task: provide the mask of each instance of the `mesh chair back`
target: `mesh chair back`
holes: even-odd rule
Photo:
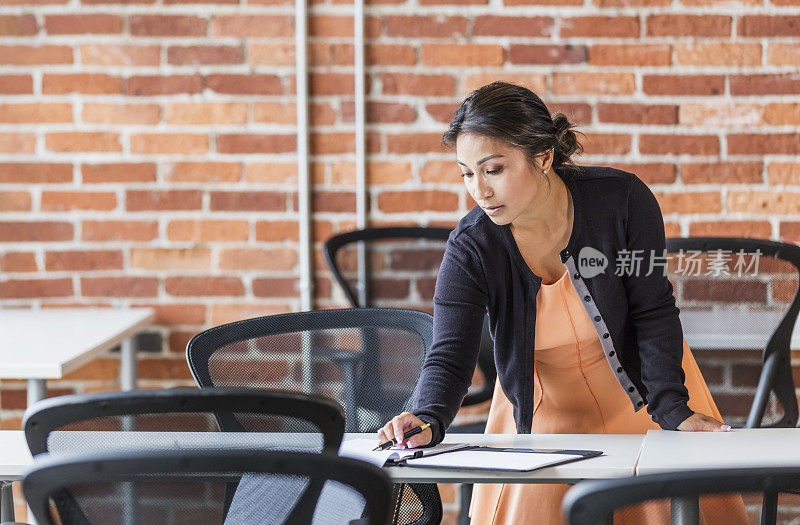
[[[800,246],[758,239],[699,237],[667,239],[666,269],[673,286],[686,341],[692,350],[714,349],[720,352],[708,352],[704,363],[716,367],[717,377],[704,371],[715,399],[726,420],[737,426],[757,427],[768,426],[794,427],[798,420],[798,408],[792,375],[790,340],[800,309],[800,295],[798,291],[798,276],[800,272]]]
[[[691,471],[651,474],[615,479],[581,481],[567,492],[562,502],[562,511],[569,525],[594,525],[602,522],[613,514],[613,520],[628,523],[680,523],[684,524],[715,523],[737,524],[741,523],[782,524],[797,523],[800,519],[800,467],[778,467]]]
[[[99,393],[55,397],[38,402],[26,411],[24,426],[27,442],[32,454],[50,453],[72,453],[107,449],[120,450],[156,449],[192,446],[215,448],[255,447],[320,452],[337,452],[343,436],[344,416],[342,409],[334,400],[321,396],[308,396],[291,392],[226,388],[201,390],[189,388]],[[224,435],[219,435],[220,427],[227,431]]]
[[[326,241],[323,251],[328,267],[352,307],[371,307],[376,306],[409,308],[433,313],[433,297],[437,275],[451,230],[447,228],[433,227],[386,227],[355,230],[336,235]],[[486,401],[492,398],[496,376],[493,352],[493,345],[488,328],[488,318],[485,317],[477,370],[470,390],[461,405],[468,406]],[[360,284],[358,272],[358,246],[363,246],[366,253],[366,282]]]
[[[408,409],[424,358],[432,343],[432,317],[427,313],[411,310],[376,308],[352,308],[292,313],[249,319],[212,328],[196,335],[187,345],[187,358],[194,377],[200,387],[243,386],[254,388],[279,388],[327,395],[341,402],[345,409],[347,431],[374,433],[396,414]],[[442,515],[441,502],[436,484],[395,485],[393,523],[413,524],[438,523]]]
[[[378,468],[363,462],[324,454],[267,451],[252,449],[218,451],[189,449],[180,451],[144,451],[44,458],[37,460],[22,482],[25,496],[38,522],[44,524],[128,524],[169,525],[187,523],[246,525],[258,523],[281,524],[347,524],[353,519],[365,524],[387,524],[390,513],[391,486],[387,476]],[[237,487],[230,505],[226,504],[225,489],[232,484]],[[324,497],[338,505],[317,505]],[[321,495],[311,489],[325,485]]]

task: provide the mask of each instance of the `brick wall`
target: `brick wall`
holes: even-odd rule
[[[145,386],[191,385],[182,354],[187,339],[202,328],[236,319],[299,309],[297,212],[293,3],[279,0],[4,0],[0,6],[0,307],[50,307],[68,305],[155,306],[158,322],[141,340],[140,382]],[[497,79],[523,83],[539,94],[553,111],[565,111],[586,135],[583,163],[611,165],[637,173],[654,189],[664,212],[668,235],[738,235],[800,241],[800,76],[800,17],[797,0],[597,0],[376,0],[367,6],[368,173],[372,224],[453,225],[472,205],[462,186],[451,152],[442,151],[438,142],[458,101],[473,89]],[[351,229],[355,223],[354,98],[351,3],[310,1],[310,110],[317,305],[323,307],[345,306],[344,298],[332,283],[319,254],[320,242],[334,233]],[[110,353],[51,386],[55,394],[117,388],[118,359]],[[18,428],[24,400],[23,383],[4,380],[0,386],[0,427]],[[709,383],[732,387],[749,382],[752,374],[739,365]]]

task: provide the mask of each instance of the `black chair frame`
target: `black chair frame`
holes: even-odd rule
[[[778,492],[796,493],[800,487],[800,467],[770,467],[702,470],[649,474],[625,478],[580,481],[566,493],[562,502],[562,511],[570,525],[593,525],[606,521],[615,509],[650,500],[670,498],[673,517],[677,514],[681,515],[687,525],[699,522],[699,509],[697,496],[743,492],[763,492],[763,509],[761,525],[776,524]]]
[[[770,392],[774,392],[783,409],[783,415],[780,420],[766,427],[795,427],[798,421],[798,405],[792,373],[790,341],[800,310],[800,285],[789,307],[778,326],[772,334],[762,354],[762,369],[754,399],[747,419],[746,428],[761,428]],[[690,238],[666,238],[667,252],[674,253],[684,250],[697,250],[705,252],[720,250],[743,251],[747,253],[755,253],[759,249],[761,254],[794,264],[800,276],[800,246],[786,243],[761,239],[721,237],[692,237]]]
[[[285,416],[306,420],[317,426],[323,437],[323,451],[337,453],[343,436],[344,428],[344,414],[340,405],[334,400],[324,396],[263,389],[229,388],[211,388],[207,389],[181,388],[169,389],[108,392],[59,396],[40,401],[28,408],[25,414],[23,425],[29,449],[34,456],[48,451],[47,440],[50,432],[67,424],[106,417],[172,413],[213,413],[221,430],[241,432],[245,431],[234,416],[233,412],[245,412],[276,416]]]
[[[361,520],[368,525],[387,524],[390,514],[391,482],[386,474],[376,467],[361,461],[324,454],[246,449],[215,451],[199,449],[177,451],[164,450],[140,452],[91,454],[75,456],[47,457],[37,460],[23,479],[23,491],[38,523],[50,525],[49,500],[71,485],[85,483],[152,480],[156,478],[167,481],[210,479],[235,483],[240,478],[233,473],[275,473],[285,475],[310,475],[340,482],[357,489],[365,497],[368,520]],[[307,490],[301,497],[287,523],[296,524],[311,523],[318,494]]]

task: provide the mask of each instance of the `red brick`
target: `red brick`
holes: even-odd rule
[[[789,73],[785,74],[764,74],[730,75],[730,95],[756,95],[779,94],[794,95],[800,92],[800,76],[794,74]]]
[[[466,96],[476,89],[496,81],[502,81],[516,84],[527,88],[536,93],[544,92],[548,90],[547,83],[547,75],[543,73],[524,73],[498,72],[496,73],[476,73],[464,75],[460,86],[459,93],[464,96]]]
[[[2,221],[0,224],[0,242],[44,242],[67,241],[73,240],[73,226],[65,222],[46,221],[38,222],[22,222]]]
[[[513,36],[530,37],[547,37],[552,36],[554,21],[552,17],[533,17],[482,15],[474,17],[472,32],[472,36],[496,36],[509,37]]]
[[[25,15],[15,16],[0,16],[0,36],[26,36],[35,35],[38,33],[38,29],[35,17],[29,13]]]
[[[762,44],[754,43],[706,42],[697,41],[690,42],[676,42],[675,47],[675,64],[680,65],[709,66],[761,66]]]
[[[635,87],[635,76],[631,73],[597,72],[558,72],[553,74],[552,83],[552,90],[554,94],[590,94],[629,95],[634,93]]]
[[[220,15],[213,18],[212,35],[216,37],[237,37],[241,38],[262,37],[276,38],[293,36],[293,27],[292,18],[287,16],[245,15]]]
[[[9,252],[0,254],[0,272],[33,272],[38,271],[38,265],[36,261],[36,257],[34,253],[24,252]]]
[[[168,342],[169,351],[175,353],[181,353],[185,352],[189,341],[195,336],[197,332],[191,331],[173,331],[169,333]]]
[[[314,191],[312,197],[312,209],[319,212],[340,213],[355,213],[356,209],[356,195],[352,192]],[[294,208],[297,209],[297,204]]]
[[[154,104],[126,104],[84,103],[81,118],[84,122],[91,123],[114,124],[146,124],[155,125],[160,121],[161,115],[160,105]]]
[[[678,106],[674,105],[621,104],[607,103],[597,103],[598,119],[599,122],[610,122],[643,125],[674,125],[678,123]]]
[[[149,154],[172,154],[197,155],[206,154],[209,150],[209,138],[207,134],[171,133],[145,133],[131,135],[130,140],[130,148],[132,153]]]
[[[728,191],[727,212],[742,212],[768,214],[795,214],[800,213],[800,194],[786,191]]]
[[[0,105],[0,122],[7,124],[18,123],[70,123],[73,121],[72,112],[72,105],[67,103],[34,103],[32,104],[4,104]]]
[[[733,183],[737,184],[748,183],[760,183],[764,182],[761,163],[757,162],[716,162],[714,163],[688,163],[681,165],[681,180],[687,184],[714,184]]]
[[[210,209],[213,211],[286,211],[287,197],[285,192],[255,191],[240,192],[224,191],[214,191],[210,193]]]
[[[13,75],[0,75],[0,94],[10,95],[21,94],[33,94],[33,83],[31,75],[21,74],[15,74]]]
[[[152,4],[156,2],[156,0],[82,0],[82,4],[92,5],[93,4]]]
[[[261,279],[254,279],[252,284],[254,297],[295,297],[299,296],[298,285],[299,279],[275,278],[263,278]]]
[[[317,37],[334,37],[352,38],[354,33],[354,26],[352,16],[343,16],[314,14],[308,18],[308,31],[310,36]]]
[[[126,190],[126,210],[131,211],[180,210],[192,210],[201,208],[202,200],[202,195],[200,190]]]
[[[205,183],[222,182],[238,182],[241,178],[241,173],[242,169],[240,163],[208,162],[178,162],[174,163],[163,165],[164,174],[164,181],[175,182],[201,182]]]
[[[161,76],[152,75],[148,76],[133,76],[127,79],[126,84],[126,94],[129,96],[148,96],[182,94],[194,94],[203,92],[203,81],[200,75],[195,74],[191,75],[183,75]]]
[[[84,15],[44,15],[44,29],[49,35],[72,34],[78,35],[87,34],[112,34],[121,33],[122,29],[122,21],[121,16],[105,14],[88,14]]]
[[[114,358],[96,358],[84,365],[64,375],[63,380],[78,380],[82,381],[101,380],[117,380],[119,376],[119,360]]]
[[[0,408],[10,410],[22,410],[26,408],[27,404],[27,391],[23,389],[3,389],[0,395]],[[69,395],[75,393],[73,389],[61,388],[48,388],[46,397],[48,398],[63,395]]]
[[[85,271],[108,270],[122,269],[123,265],[123,255],[121,251],[114,251],[110,250],[102,251],[74,251],[63,251],[57,252],[49,251],[45,253],[45,269],[48,271]]]
[[[587,47],[583,45],[532,45],[512,44],[509,46],[508,61],[513,64],[531,64],[586,63],[588,54]]]
[[[708,127],[719,126],[741,127],[758,126],[764,124],[764,107],[756,103],[745,103],[713,102],[711,103],[685,103],[680,106],[679,119],[680,124],[688,126],[704,126]]]
[[[322,72],[312,72],[309,76],[309,92],[319,95],[354,95],[355,91],[355,82],[353,74]],[[365,77],[365,92],[369,92],[370,82]]]
[[[150,241],[158,238],[158,223],[147,221],[83,221],[82,226],[82,241],[106,242],[111,241]]]
[[[91,192],[43,191],[41,198],[41,210],[46,211],[94,210],[108,211],[117,208],[116,194],[108,192]]]
[[[725,80],[723,75],[643,75],[643,93],[650,95],[687,95],[716,96],[724,93],[724,84]]]
[[[257,221],[255,227],[255,235],[257,241],[274,242],[292,241],[296,242],[299,238],[298,227],[298,223],[294,221]]]
[[[156,45],[103,44],[81,44],[79,48],[82,65],[121,66],[158,66],[160,62],[160,47]]]
[[[63,132],[59,133],[49,133],[45,134],[45,143],[48,150],[55,152],[121,152],[122,148],[119,134],[110,132]]]
[[[674,213],[682,214],[699,213],[718,213],[722,211],[721,200],[721,194],[717,191],[704,192],[666,193],[656,192],[655,194],[663,215],[668,215]]]
[[[131,267],[154,270],[205,270],[210,268],[211,264],[211,253],[209,249],[205,248],[178,249],[156,248],[136,248],[131,250]]]
[[[243,48],[240,46],[170,46],[167,50],[167,63],[177,65],[194,65],[217,64],[238,64],[243,62]]]
[[[0,299],[17,299],[47,297],[67,297],[73,295],[72,279],[68,278],[61,279],[41,279],[19,280],[7,280],[0,283]]]
[[[385,44],[380,44],[370,43],[365,50],[365,66],[384,65],[414,65],[416,62],[416,53],[414,48],[409,45]]]
[[[764,122],[768,124],[777,126],[784,125],[800,125],[800,103],[774,103],[768,104],[764,107]]]
[[[485,67],[502,65],[504,61],[503,46],[496,44],[430,44],[422,43],[420,51],[420,63],[432,66],[452,65],[463,66],[478,66]]]
[[[297,146],[295,134],[219,134],[216,140],[216,148],[219,153],[232,154],[261,153],[288,153],[296,151]]]
[[[630,16],[589,16],[585,17],[565,17],[561,19],[560,34],[562,38],[580,37],[619,38],[638,38],[640,34],[640,26],[638,17]]]
[[[283,81],[279,76],[266,74],[254,74],[250,75],[236,74],[211,74],[206,77],[206,87],[212,91],[225,94],[248,95],[280,95],[285,93],[285,89],[283,85]]]
[[[278,42],[276,43],[253,43],[248,46],[247,59],[248,64],[260,66],[292,66],[297,62],[293,42]],[[330,65],[335,63],[340,65],[353,64],[353,52],[352,45],[346,44],[312,42],[308,45],[309,65]],[[350,61],[346,62],[348,50]]]
[[[727,37],[731,36],[732,17],[728,16],[704,14],[700,15],[670,14],[654,14],[646,17],[646,30],[648,36],[664,36]]]
[[[0,132],[0,153],[21,154],[31,154],[35,153],[36,143],[37,142],[36,135],[31,133],[4,133]]]
[[[792,42],[785,43],[777,42],[769,42],[766,60],[766,64],[771,65],[796,65],[800,64],[800,45]]]
[[[153,308],[155,312],[155,317],[154,324],[170,326],[173,325],[199,325],[205,322],[206,308],[203,304],[174,304],[161,302],[157,304],[141,305]]]
[[[249,237],[249,225],[247,221],[216,220],[173,220],[168,224],[167,231],[168,238],[173,241],[220,242],[247,241]]]
[[[407,134],[398,134],[387,136],[388,150],[391,153],[405,154],[435,152],[440,153],[444,151],[441,145],[441,133],[409,133]]]
[[[771,237],[772,228],[769,222],[765,221],[700,221],[689,224],[689,235],[693,237],[698,236],[727,236],[736,237],[767,238]]]
[[[458,196],[456,193],[437,190],[431,190],[427,191],[384,191],[378,195],[378,209],[385,213],[400,213],[422,211],[456,211],[458,208]]]
[[[155,182],[156,178],[156,166],[152,163],[119,163],[115,164],[85,164],[81,166],[82,183],[116,183],[139,182]]]
[[[182,125],[233,124],[245,124],[247,120],[248,105],[243,102],[204,102],[179,103],[175,102],[167,103],[165,110],[165,120],[167,124]]]
[[[403,104],[387,102],[367,102],[365,107],[366,119],[367,123],[403,123],[412,124],[416,119],[416,112],[413,106],[407,104]],[[350,102],[343,102],[341,108],[342,118],[343,122],[355,122],[355,104]],[[345,134],[350,138],[353,134]]]
[[[169,277],[165,279],[165,289],[168,294],[180,296],[235,296],[244,295],[244,287],[240,278],[234,277],[196,276],[198,277]]]
[[[639,140],[639,149],[642,154],[668,154],[717,155],[719,152],[719,141],[717,137],[712,135],[658,135],[642,134]]]
[[[760,154],[776,154],[795,155],[800,153],[800,134],[796,133],[773,133],[767,134],[745,133],[727,135],[728,154],[735,155]]]
[[[180,379],[188,380],[192,379],[191,373],[187,365],[184,357],[169,359],[161,357],[157,358],[151,358],[140,358],[138,361],[138,377],[144,380],[153,379],[168,380],[172,381]]]
[[[449,75],[429,75],[402,73],[381,73],[379,76],[382,87],[382,93],[388,95],[440,96],[455,96],[455,79]]]
[[[742,15],[739,19],[737,26],[739,36],[756,37],[797,37],[800,32],[800,16],[789,16],[783,14],[778,16],[754,15]]]
[[[245,178],[247,182],[261,182],[281,184],[295,184],[297,179],[297,164],[289,162],[259,162],[246,165],[245,170]]]
[[[30,193],[26,191],[0,191],[0,212],[25,211],[30,211],[32,202]]]
[[[132,15],[129,20],[130,32],[131,36],[206,36],[207,32],[207,21],[201,17],[195,16],[163,15]]]
[[[421,38],[451,38],[466,37],[468,20],[462,16],[396,16],[392,15],[384,17],[384,22],[386,29],[386,35],[390,37]]]
[[[594,44],[589,49],[589,58],[588,63],[594,65],[650,66],[667,66],[672,63],[671,54],[671,46],[667,44],[624,44],[620,45],[612,44]]]
[[[295,269],[298,259],[296,250],[288,248],[262,249],[251,248],[239,248],[235,249],[225,249],[220,251],[219,258],[219,268],[225,270],[256,270],[289,271]]]
[[[7,46],[0,46],[0,64],[7,65],[34,65],[57,64],[73,64],[73,52],[71,47],[58,45],[9,45]]]
[[[800,184],[800,164],[791,162],[771,162],[768,166],[768,181],[770,185],[776,185],[783,184],[796,185]]]

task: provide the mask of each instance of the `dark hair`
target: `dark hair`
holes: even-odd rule
[[[448,129],[443,135],[442,144],[446,147],[455,147],[457,137],[464,133],[473,133],[504,141],[523,150],[529,162],[534,166],[534,157],[549,149],[554,148],[553,168],[566,167],[579,168],[571,159],[574,154],[583,152],[583,148],[577,139],[574,127],[563,113],[558,112],[552,115],[539,97],[527,88],[509,83],[497,81],[473,91],[458,107]]]

